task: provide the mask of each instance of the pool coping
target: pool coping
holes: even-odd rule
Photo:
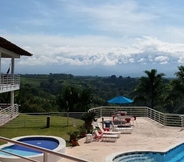
[[[51,151],[60,152],[61,152],[62,149],[65,153],[66,152],[65,150],[66,146],[66,142],[63,138],[55,136],[39,135],[29,135],[27,136],[21,136],[12,138],[11,140],[13,140],[17,141],[24,138],[35,137],[51,138],[56,139],[58,142],[58,147],[57,147]],[[18,159],[19,157],[14,156],[10,156],[2,155],[0,153],[0,158],[14,159]],[[2,148],[14,145],[14,143],[8,142],[8,143],[1,145],[0,144],[0,149],[2,149]],[[37,154],[29,156],[25,156],[25,157],[30,158],[35,158],[39,156],[43,156],[43,153],[38,153],[40,154]]]
[[[160,153],[164,153],[168,152],[173,149],[177,147],[182,144],[184,144],[184,140],[181,142],[176,143],[178,144],[174,144],[165,149],[161,151],[153,150],[133,150],[129,151],[119,152],[113,153],[109,155],[105,158],[105,162],[113,162],[114,158],[118,156],[119,155],[124,154],[128,154],[140,152],[147,152]]]

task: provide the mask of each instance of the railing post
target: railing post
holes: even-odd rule
[[[47,128],[51,127],[50,126],[50,113],[47,117],[46,129]]]
[[[49,162],[48,159],[48,153],[45,152],[43,158],[43,162]]]
[[[167,123],[166,114],[164,114],[164,125],[167,126]]]
[[[102,106],[100,109],[100,117],[102,117]]]
[[[161,123],[160,116],[160,112],[159,114],[159,120],[158,118],[159,122],[160,123]]]
[[[184,125],[184,116],[182,115],[180,116],[181,120],[181,128],[183,131]]]

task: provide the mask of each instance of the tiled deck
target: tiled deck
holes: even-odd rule
[[[121,134],[120,138],[118,138],[116,142],[97,142],[85,143],[86,138],[84,138],[80,140],[79,141],[80,146],[72,147],[67,147],[67,154],[73,156],[84,159],[94,162],[104,162],[106,157],[111,154],[113,153],[126,151],[141,150],[147,150],[162,151],[166,149],[183,141],[184,141],[184,130],[181,130],[181,128],[171,127],[163,127],[157,123],[147,118],[137,118],[137,123],[133,128],[133,130],[131,134]],[[71,160],[63,159],[59,162],[72,162]]]

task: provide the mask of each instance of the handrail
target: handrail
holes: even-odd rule
[[[184,129],[184,118],[182,115],[184,114],[176,114],[164,113],[145,106],[103,106],[99,107],[95,107],[88,110],[89,111],[95,111],[97,115],[97,117],[108,116],[112,116],[116,110],[128,111],[126,112],[130,115],[134,115],[138,117],[148,117],[148,118],[157,122],[163,126],[169,126],[182,127],[180,128]]]
[[[25,143],[18,141],[13,140],[0,136],[0,140],[1,140],[12,143],[26,147],[37,150],[38,151],[40,151],[44,153],[44,155],[43,162],[48,162],[47,159],[47,155],[48,153],[51,154],[65,158],[78,162],[90,162],[90,161],[79,158],[73,156],[62,154],[64,153],[55,152],[51,150],[37,146]]]
[[[20,84],[20,76],[19,75],[5,74],[1,74],[1,84]]]
[[[21,156],[20,156],[16,154],[12,153],[2,150],[0,150],[0,152],[4,152],[4,153],[12,155],[26,160],[28,161],[35,162],[39,162],[39,161],[28,158]]]
[[[18,75],[6,74],[8,75],[1,74],[0,77],[0,92],[6,92],[14,90],[16,90],[20,89],[20,76]]]
[[[19,115],[19,108],[18,104],[14,104],[14,105],[3,108],[0,109],[0,126],[4,125],[5,124],[11,120],[15,118]]]

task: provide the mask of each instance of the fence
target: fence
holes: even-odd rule
[[[19,115],[12,123],[11,121],[6,124],[6,127],[18,128],[25,127],[29,128],[34,127],[43,128],[52,126],[57,127],[57,126],[59,127],[63,125],[72,125],[75,123],[75,119],[81,119],[81,115],[85,112],[51,112],[49,113],[19,113]],[[54,126],[53,124],[54,122]]]
[[[112,116],[116,110],[125,111],[126,111],[128,115],[134,115],[138,117],[147,117],[163,125],[164,126],[169,126],[180,127],[184,128],[184,115],[180,114],[175,114],[163,113],[148,107],[140,106],[103,106],[99,107],[92,108],[88,111],[95,111],[98,117]],[[13,122],[14,124],[15,125],[11,125],[11,123],[7,124],[10,126],[16,127],[31,127],[33,122],[39,127],[45,127],[48,123],[48,117],[50,117],[52,121],[52,116],[56,116],[59,118],[53,123],[60,125],[72,125],[73,123],[72,117],[73,118],[81,119],[81,115],[85,112],[52,112],[50,113],[33,113],[25,114],[21,113],[21,114],[17,120],[17,122]],[[10,105],[10,107],[3,109],[0,110],[0,126],[1,126],[6,123],[18,116],[18,105],[14,105],[12,108]],[[66,121],[65,123],[61,123],[60,117],[66,117]]]
[[[175,114],[163,113],[148,107],[134,106],[103,106],[99,107],[92,108],[88,111],[95,111],[97,115],[98,118],[103,117],[108,117],[113,115],[116,110],[121,111],[126,111],[128,115],[134,115],[138,117],[147,117],[152,120],[156,121],[164,126],[169,126],[180,127],[184,128],[184,115],[180,114]],[[80,119],[81,115],[85,112],[59,112],[61,113],[55,112],[51,112],[53,113],[37,114],[22,114],[18,117],[23,116],[20,119],[22,125],[18,126],[28,127],[32,125],[28,125],[33,122],[36,124],[41,124],[45,126],[44,122],[48,117],[52,117],[52,115],[60,117],[66,117],[66,119],[69,117],[76,118]],[[1,124],[11,120],[12,119],[14,114],[14,117],[18,115],[18,108],[17,110],[18,104],[17,106],[9,107],[9,109],[6,109],[0,110]],[[50,151],[48,152],[49,151],[43,149],[44,155],[44,159],[47,159],[47,154],[54,154],[63,157],[68,158],[75,161],[86,161],[84,160],[71,157],[65,157],[65,155],[61,155],[61,154]],[[11,140],[7,139],[3,139],[3,137],[0,137],[0,140],[4,140],[8,142],[12,142]],[[72,120],[68,121],[66,122],[72,122]],[[43,162],[47,162],[46,160]],[[32,117],[34,116],[35,118]],[[2,119],[3,116],[3,121]],[[32,121],[29,120],[34,120]]]
[[[138,106],[100,106],[102,107],[98,107],[90,109],[89,111],[95,111],[98,117],[112,116],[116,110],[122,111],[126,111],[128,115],[134,115],[138,117],[148,117],[148,118],[157,122],[163,125],[164,126],[169,126],[180,127],[184,128],[184,115],[180,114],[175,114],[163,113],[156,110],[152,109],[148,107]]]

